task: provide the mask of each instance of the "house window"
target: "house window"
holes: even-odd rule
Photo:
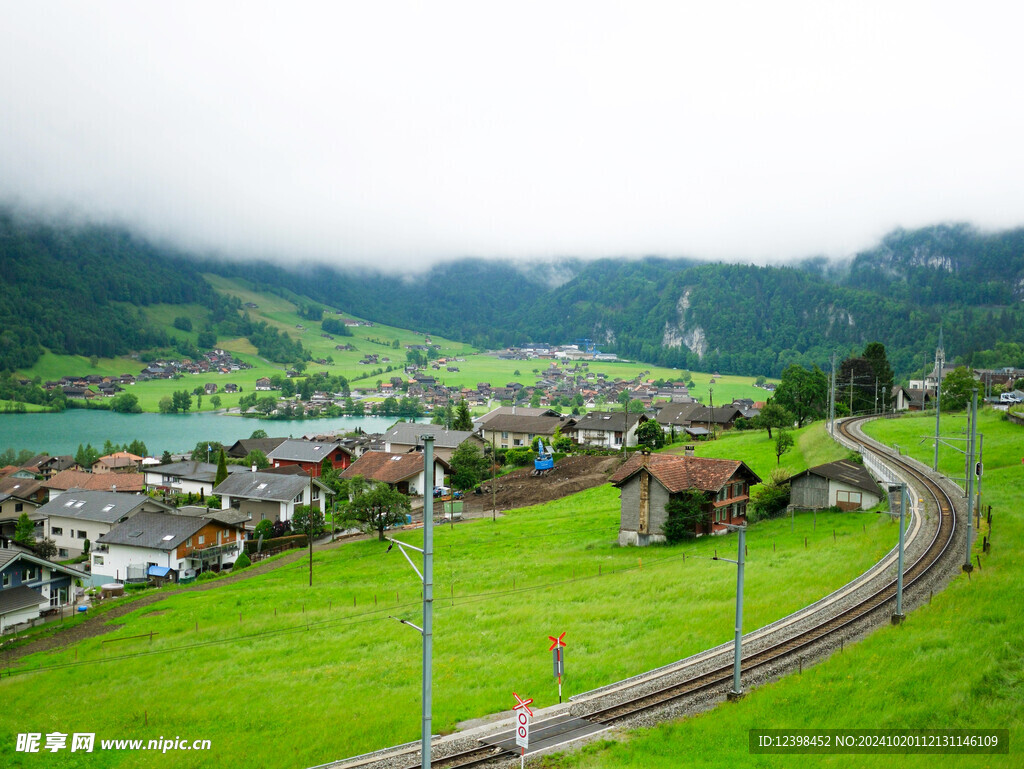
[[[10,586],[11,579],[9,573],[4,573],[2,576],[2,585],[5,589]]]
[[[87,532],[83,530],[79,530],[78,533],[78,538],[83,540],[87,538]]]
[[[205,542],[205,536],[203,535],[199,535],[198,538],[198,544],[202,546]]]
[[[318,500],[320,497],[320,492],[319,488],[314,487],[311,497],[312,497],[312,500]]]
[[[501,435],[501,436],[503,440],[507,440],[509,436],[507,431],[503,431]]]
[[[22,582],[28,582],[36,579],[36,571],[35,567],[29,567],[22,570]]]
[[[63,532],[62,527],[51,527],[51,535],[56,536],[62,536]]]
[[[23,503],[19,502],[15,502],[15,512],[22,512],[23,508]]]
[[[191,547],[192,545],[192,538],[188,538],[186,542],[186,547]]]
[[[65,558],[69,556],[68,550],[65,548],[58,548],[58,557]]]
[[[104,557],[100,555],[93,555],[93,561],[94,565],[100,566],[104,565]]]

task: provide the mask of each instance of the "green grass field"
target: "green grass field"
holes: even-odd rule
[[[993,548],[969,578],[961,574],[929,604],[910,614],[902,627],[886,627],[821,664],[754,691],[738,703],[724,704],[700,716],[628,734],[620,741],[604,741],[577,752],[551,757],[540,763],[546,767],[585,769],[613,767],[785,767],[1020,767],[1024,762],[1024,650],[1024,620],[1017,606],[1024,581],[1019,556],[1024,546],[1024,429],[1003,420],[996,412],[986,411],[979,417],[979,431],[985,435],[984,505],[993,505]],[[1009,728],[1010,755],[751,755],[748,751],[749,728],[834,728]],[[932,445],[920,437],[934,432],[934,416],[875,422],[866,432],[931,464]],[[942,468],[952,474],[963,471],[963,455],[943,447],[940,459]],[[942,435],[959,436],[966,422],[962,414],[943,418]]]
[[[53,757],[12,754],[15,732],[96,731],[98,738],[151,738],[172,735],[213,740],[214,753],[198,758],[184,754],[107,753],[80,759],[64,753],[61,766],[207,766],[228,762],[267,766],[267,746],[273,746],[273,766],[308,766],[419,737],[420,636],[387,616],[420,620],[419,582],[402,557],[373,540],[315,554],[312,589],[304,560],[266,574],[205,592],[182,590],[120,619],[114,633],[21,661],[12,677],[0,677],[0,699],[18,704],[1,712],[0,765],[50,766]],[[512,689],[533,696],[540,707],[557,702],[546,637],[564,631],[569,645],[565,695],[591,689],[673,661],[732,638],[736,569],[709,558],[717,550],[731,557],[736,539],[707,537],[682,547],[617,548],[618,491],[606,485],[540,507],[516,510],[495,522],[485,519],[435,530],[434,729],[449,733],[462,721],[509,709]],[[884,515],[826,515],[797,517],[795,532],[787,519],[754,525],[750,530],[744,620],[747,631],[766,624],[830,592],[878,560],[895,543],[895,529]],[[101,642],[152,632],[154,641]],[[421,544],[421,532],[410,531],[401,538]]]

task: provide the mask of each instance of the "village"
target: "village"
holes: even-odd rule
[[[97,597],[121,594],[126,587],[192,581],[317,539],[356,535],[385,527],[365,518],[363,526],[339,523],[334,512],[353,500],[348,482],[359,477],[359,489],[385,487],[394,494],[387,526],[421,525],[424,496],[441,496],[440,515],[453,523],[475,514],[504,510],[554,499],[609,482],[621,491],[620,546],[643,546],[664,541],[669,501],[694,489],[705,497],[699,516],[689,521],[690,535],[721,534],[746,520],[752,487],[763,480],[739,457],[724,460],[694,457],[693,445],[755,422],[764,404],[745,399],[712,408],[692,399],[684,382],[663,384],[610,382],[579,367],[566,371],[552,363],[536,387],[480,385],[470,403],[508,400],[467,425],[398,423],[384,433],[349,435],[311,434],[297,439],[268,437],[264,431],[196,454],[147,457],[117,450],[84,467],[71,456],[36,455],[21,466],[0,468],[0,547],[4,560],[0,622],[5,633],[74,611]],[[807,470],[805,483],[816,484],[815,496],[793,492],[802,505],[858,509],[876,504],[882,495],[864,467],[845,461]],[[603,399],[621,402],[620,410],[566,413],[546,405],[516,405],[540,399],[541,403],[582,400],[585,407]],[[457,396],[419,374],[406,382],[439,409]],[[433,436],[434,468],[428,473],[423,457],[423,435]],[[650,453],[664,444],[675,447],[673,453]],[[465,464],[475,468],[465,482]]]

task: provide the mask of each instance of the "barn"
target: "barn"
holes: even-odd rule
[[[791,506],[798,509],[823,509],[835,506],[846,511],[871,508],[881,500],[882,492],[868,471],[859,463],[849,460],[840,460],[811,468],[790,479],[791,496],[790,501]]]

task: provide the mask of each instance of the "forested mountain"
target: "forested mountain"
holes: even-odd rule
[[[189,261],[118,228],[95,226],[61,226],[27,220],[0,209],[0,370],[31,366],[45,347],[59,353],[106,356],[168,344],[167,333],[149,327],[135,308],[158,302],[174,303],[215,302],[219,299]]]
[[[833,351],[842,357],[872,341],[882,342],[898,375],[921,369],[932,356],[941,322],[948,354],[969,363],[972,354],[1008,343],[1024,346],[1024,229],[984,235],[967,225],[946,225],[888,234],[877,247],[840,262],[813,257],[784,267],[723,264],[668,258],[577,260],[523,264],[475,259],[448,261],[420,274],[402,277],[368,270],[341,271],[325,266],[285,267],[268,263],[188,258],[112,227],[78,227],[28,223],[0,210],[0,370],[30,367],[44,346],[58,352],[105,356],[172,343],[165,331],[149,327],[134,307],[156,302],[201,304],[210,309],[205,336],[248,335],[266,356],[282,361],[305,353],[284,335],[271,339],[245,316],[238,305],[215,293],[200,274],[208,272],[255,281],[256,288],[323,303],[378,322],[435,333],[490,348],[535,341],[561,344],[589,337],[605,350],[652,363],[726,373],[778,375],[789,363],[825,365]],[[1002,364],[1024,366],[1024,360],[1004,360]]]

